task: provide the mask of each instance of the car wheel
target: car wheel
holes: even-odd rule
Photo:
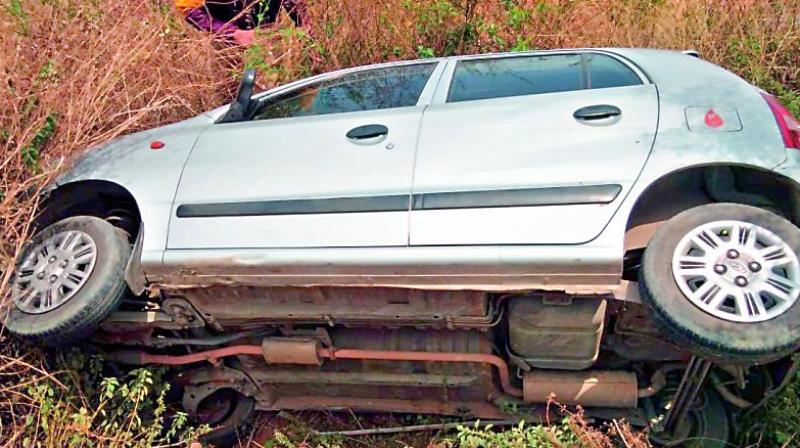
[[[132,250],[124,232],[99,218],[88,216],[78,216],[62,220],[38,232],[23,248],[14,277],[11,292],[11,305],[5,320],[5,326],[11,333],[24,340],[40,345],[53,347],[70,345],[91,335],[98,325],[118,307],[127,289],[123,274]]]
[[[719,203],[692,208],[675,216],[658,229],[645,250],[639,281],[642,299],[650,309],[657,326],[671,338],[697,355],[709,359],[749,363],[773,360],[793,352],[800,344],[800,265],[797,254],[800,249],[800,230],[789,221],[769,211],[745,205]]]
[[[730,419],[725,404],[716,392],[708,389],[702,389],[699,394],[697,402],[690,409],[685,419],[678,423],[678,426],[672,434],[667,434],[651,431],[648,435],[648,439],[654,446],[661,447],[706,448],[724,448],[732,446],[729,442],[731,435]]]
[[[232,446],[240,440],[240,436],[246,432],[245,428],[250,422],[255,410],[255,400],[231,389],[220,389],[202,400],[199,404],[193,419],[196,423],[207,425],[212,429],[200,437],[201,442],[215,446]]]

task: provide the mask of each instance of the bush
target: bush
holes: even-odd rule
[[[55,354],[48,360],[38,351],[23,353],[10,352],[16,344],[8,344],[2,358],[3,364],[0,394],[4,400],[1,417],[3,422],[1,435],[6,446],[43,447],[147,447],[176,444],[183,445],[196,439],[207,428],[195,428],[188,424],[188,417],[183,411],[173,409],[168,411],[165,399],[170,387],[165,380],[165,369],[138,369],[116,376],[107,376],[100,358],[86,355],[76,350]]]
[[[776,447],[795,447],[800,446],[800,372],[795,372],[793,382],[781,393],[767,401],[764,406],[747,413],[740,422],[739,441],[739,446]]]

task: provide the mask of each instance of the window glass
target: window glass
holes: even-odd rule
[[[267,100],[259,106],[254,116],[255,120],[296,117],[412,106],[416,105],[420,95],[437,63],[420,64],[381,68],[348,74],[311,84]]]
[[[460,61],[456,67],[447,101],[452,102],[514,96],[578,90],[582,89],[581,62],[580,55],[573,54],[565,55],[550,55],[522,57],[498,58]]]
[[[641,81],[635,73],[621,62],[609,56],[597,54],[586,54],[586,58],[588,66],[588,74],[587,87],[593,89],[628,86],[641,84]]]

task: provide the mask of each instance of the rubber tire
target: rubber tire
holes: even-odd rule
[[[766,362],[780,358],[794,352],[800,345],[800,300],[776,318],[756,323],[740,323],[728,321],[715,317],[703,311],[688,300],[679,289],[672,273],[672,256],[678,242],[689,232],[700,225],[721,220],[738,220],[759,225],[775,233],[797,253],[800,249],[800,229],[784,218],[763,209],[739,204],[717,203],[692,208],[675,216],[658,229],[645,250],[639,278],[640,293],[658,328],[671,339],[696,355],[711,360],[746,364]]]
[[[91,336],[101,322],[117,309],[128,289],[124,278],[125,270],[131,254],[131,246],[125,232],[113,226],[105,220],[90,216],[76,216],[59,221],[37,233],[23,249],[20,259],[24,258],[26,251],[56,233],[71,230],[78,230],[84,232],[93,238],[97,249],[97,261],[88,279],[76,294],[62,305],[48,312],[40,314],[31,314],[20,311],[17,307],[12,305],[3,323],[10,333],[23,340],[37,345],[49,347],[62,347],[72,345]]]

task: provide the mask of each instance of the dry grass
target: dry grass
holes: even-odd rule
[[[168,0],[0,0],[0,235],[0,296],[4,296],[14,256],[27,233],[36,201],[20,194],[40,187],[54,175],[68,157],[115,136],[185,118],[226,102],[242,64],[261,68],[263,87],[321,71],[371,62],[425,56],[539,48],[595,46],[641,46],[699,50],[705,58],[725,66],[775,92],[797,113],[800,109],[800,1],[736,0],[310,0],[308,28],[296,30],[284,17],[276,28],[261,32],[256,45],[246,50],[228,47],[186,27],[174,13]],[[77,433],[85,436],[75,446],[92,441],[97,446],[129,446],[131,441],[110,437],[99,431],[100,419],[81,426],[52,420],[46,428],[41,417],[50,411],[39,396],[30,393],[29,386],[47,384],[55,397],[77,397],[78,402],[60,399],[57,406],[76,411],[83,405],[93,415],[98,404],[81,391],[68,396],[48,372],[64,364],[46,364],[39,353],[20,349],[4,339],[0,353],[0,445],[62,446]]]
[[[707,60],[727,65],[745,75],[764,74],[795,88],[799,87],[800,43],[798,28],[800,5],[796,0],[778,1],[756,0],[519,0],[515,1],[439,0],[386,0],[379,2],[340,0],[315,1],[310,9],[312,33],[325,56],[314,69],[327,69],[389,59],[405,58],[428,54],[439,55],[501,51],[513,49],[612,46],[651,47],[699,50]]]
[[[27,227],[33,208],[31,203],[18,200],[19,194],[29,188],[39,186],[51,176],[65,158],[94,144],[123,134],[187,117],[218,105],[227,98],[230,81],[226,64],[208,38],[195,33],[188,34],[175,16],[162,14],[159,8],[147,2],[123,1],[80,2],[59,0],[45,2],[12,0],[2,2],[3,19],[0,23],[0,64],[2,75],[0,130],[0,229],[4,236],[0,249],[3,268],[8,267]],[[3,285],[10,271],[4,268]]]
[[[228,96],[232,82],[228,59],[221,56],[209,38],[198,33],[189,33],[168,9],[165,15],[158,4],[137,1],[4,1],[0,2],[0,147],[0,280],[0,289],[5,292],[14,256],[27,232],[35,206],[34,199],[21,199],[23,191],[40,188],[64,164],[68,157],[92,145],[119,135],[185,118],[221,104]],[[87,428],[74,418],[83,406],[91,416],[99,406],[74,388],[79,382],[69,382],[69,392],[62,383],[72,378],[62,375],[53,378],[40,353],[24,351],[4,338],[0,352],[0,444],[7,446],[66,446],[73,434],[82,432],[101,446],[124,446],[113,434],[126,432],[114,428],[101,429],[99,424]],[[54,363],[53,368],[63,369],[63,363]],[[68,402],[65,397],[78,398]]]
[[[551,402],[545,426],[523,422],[505,421],[500,426],[473,421],[462,424],[454,422],[455,418],[406,415],[370,414],[359,416],[353,413],[310,412],[265,414],[258,419],[252,432],[243,436],[238,446],[242,448],[261,448],[267,446],[286,448],[337,447],[347,446],[380,447],[401,446],[436,448],[484,448],[578,448],[650,448],[644,433],[633,431],[624,421],[612,421],[603,428],[590,424],[580,409],[574,412],[555,402]],[[374,433],[356,435],[348,432],[425,425],[435,428],[407,433],[394,433],[382,434]]]

